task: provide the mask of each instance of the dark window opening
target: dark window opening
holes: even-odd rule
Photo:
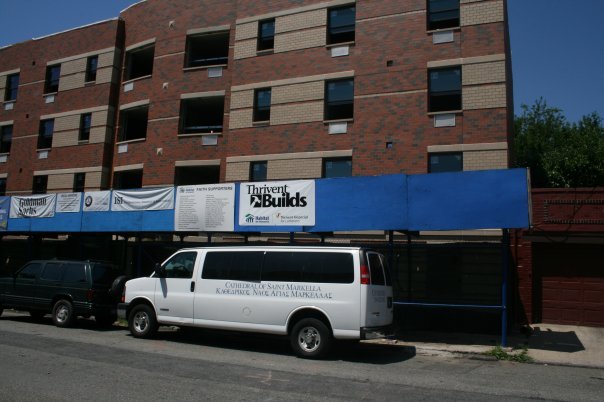
[[[12,74],[7,76],[6,82],[5,95],[5,101],[15,101],[17,97],[18,92],[19,80],[20,76],[18,72],[17,74]]]
[[[200,98],[181,100],[181,133],[185,134],[202,133],[221,133],[223,129],[224,107],[224,96]]]
[[[46,194],[47,190],[48,178],[49,177],[45,175],[43,176],[34,176],[33,181],[32,190],[32,194]]]
[[[461,67],[454,67],[452,68],[446,68],[429,70],[429,112],[450,111],[462,109],[462,90]]]
[[[126,59],[126,69],[125,80],[130,80],[151,75],[153,70],[154,52],[154,45],[149,46],[137,49],[127,52]]]
[[[351,42],[355,41],[355,5],[351,6],[348,6],[336,8],[328,10],[327,44],[333,44]]]
[[[220,182],[220,166],[195,166],[191,167],[176,167],[175,172],[175,177],[174,182],[176,186],[192,185],[215,184]]]
[[[437,153],[429,155],[429,173],[454,172],[463,171],[463,156],[461,152],[456,152],[454,153]]]
[[[46,77],[45,82],[44,93],[56,93],[59,89],[60,73],[61,65],[56,65],[54,66],[48,66],[46,70]]]
[[[0,128],[1,130],[0,141],[0,153],[10,153],[11,146],[12,142],[13,126],[11,125],[6,125],[8,126],[3,126]]]
[[[457,27],[460,25],[460,11],[459,0],[428,0],[428,29],[431,30],[443,29]]]
[[[202,279],[225,280],[260,282],[262,261],[265,255],[262,251],[228,252],[218,252],[208,251],[204,261],[204,267],[202,273]]]
[[[325,81],[325,101],[324,120],[330,120],[349,119],[353,118],[354,104],[354,79],[341,79],[343,80]]]
[[[85,178],[86,174],[84,173],[77,173],[75,174],[74,175],[73,188],[73,192],[84,192],[85,190]]]
[[[259,21],[258,30],[257,50],[259,51],[272,50],[274,47],[275,25],[275,19],[270,19],[268,20]]]
[[[5,178],[0,178],[0,196],[4,196],[6,195],[6,191],[7,179]]]
[[[88,82],[92,82],[96,81],[98,64],[98,56],[90,56],[92,57],[88,57],[87,61],[86,72],[85,81]]]
[[[65,263],[64,266],[63,278],[63,282],[68,283],[87,283],[87,280],[85,268],[85,264],[81,263]]]
[[[253,118],[254,122],[266,121],[270,121],[271,97],[271,88],[266,88],[264,89],[259,89],[255,90],[254,95]]]
[[[225,65],[228,63],[229,43],[229,31],[191,36],[187,37],[185,63],[185,67],[197,67],[217,65]]]
[[[267,161],[259,161],[257,162],[250,162],[250,181],[267,181]]]
[[[121,111],[120,136],[118,141],[126,141],[146,138],[148,115],[148,106],[134,108]]]
[[[114,173],[113,188],[118,190],[123,189],[131,189],[142,188],[143,170],[132,170],[130,171],[120,171]]]
[[[293,282],[328,283],[352,283],[354,280],[354,267],[352,255],[348,253],[295,252],[267,252],[264,259],[264,263],[262,267],[262,281]]]
[[[90,113],[86,113],[81,115],[80,122],[79,138],[77,139],[80,141],[88,141],[90,137],[91,126],[92,118],[92,114]]]
[[[332,159],[323,159],[323,172],[322,177],[325,178],[348,177],[352,176],[352,158],[336,158]]]
[[[52,143],[54,128],[54,119],[49,119],[40,121],[40,126],[38,139],[37,146],[38,149],[47,149],[52,147]]]

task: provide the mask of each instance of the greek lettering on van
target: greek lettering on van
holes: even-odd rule
[[[333,293],[322,291],[321,286],[308,284],[286,283],[282,284],[262,283],[253,283],[230,281],[226,281],[223,287],[216,288],[216,294],[221,295],[248,296],[273,297],[298,298],[311,299],[333,299]]]

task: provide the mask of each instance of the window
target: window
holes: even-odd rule
[[[20,279],[35,279],[41,267],[41,263],[31,263],[22,268],[17,274],[17,278]]]
[[[91,267],[92,281],[94,284],[98,284],[111,285],[117,275],[116,274],[116,267],[112,265],[101,263],[93,263],[89,266]]]
[[[354,274],[353,259],[350,253],[294,252],[272,252],[268,251],[264,258],[264,263],[262,267],[261,281],[293,282],[330,283],[352,283],[354,279]]]
[[[230,252],[215,252],[211,251],[206,254],[202,276],[203,279],[231,280],[260,282],[262,261],[264,256],[264,252],[260,251]]]
[[[463,171],[463,157],[461,152],[457,152],[453,153],[445,153],[429,154],[429,173],[452,172]]]
[[[114,173],[113,188],[116,189],[129,189],[142,188],[143,170],[131,170],[129,171],[120,171]]]
[[[265,88],[263,89],[256,89],[254,92],[254,99],[253,120],[254,122],[269,121],[270,119],[271,97],[271,88]]]
[[[223,129],[224,107],[224,96],[218,96],[216,97],[185,99],[181,100],[181,127],[180,129],[182,134],[209,133],[221,133]]]
[[[166,262],[163,267],[164,267],[166,274],[166,278],[182,278],[187,279],[192,278],[196,259],[197,255],[197,252],[183,252],[175,255]]]
[[[45,176],[34,176],[33,181],[32,190],[32,194],[46,194],[47,190],[48,176],[44,175]]]
[[[381,260],[379,255],[375,253],[368,253],[367,257],[370,273],[371,285],[385,285],[385,278]]]
[[[38,149],[47,149],[52,147],[52,143],[54,128],[54,119],[49,119],[45,120],[41,120],[40,125],[37,146]]]
[[[0,154],[3,153],[10,153],[11,146],[12,142],[13,126],[11,125],[6,125],[8,126],[4,126],[0,127],[1,132],[0,135]]]
[[[325,178],[348,177],[352,176],[352,158],[335,158],[333,159],[323,159],[323,177]]]
[[[44,93],[54,93],[58,92],[59,88],[60,73],[61,67],[60,65],[56,65],[52,66],[48,66],[46,70],[46,77],[45,82]]]
[[[119,141],[126,141],[146,138],[148,115],[148,106],[143,106],[130,109],[121,110],[120,130]]]
[[[272,50],[274,47],[275,23],[275,18],[267,20],[259,21],[258,30],[257,50],[259,51]]]
[[[81,263],[65,263],[64,265],[63,278],[63,282],[76,283],[87,283],[87,280],[85,268],[85,264]]]
[[[0,178],[0,196],[5,196],[6,194],[6,185],[7,179],[5,178]]]
[[[350,6],[345,6],[328,10],[328,17],[327,40],[327,44],[333,44],[351,42],[355,41],[355,5]]]
[[[180,167],[176,167],[175,172],[175,178],[174,182],[176,186],[206,184],[212,184],[219,183],[220,179],[220,166],[202,166]]]
[[[40,275],[40,279],[51,281],[60,281],[62,274],[62,263],[47,263],[44,268]]]
[[[154,45],[151,45],[129,51],[126,55],[126,71],[124,79],[126,80],[130,80],[151,75],[153,70],[154,52]]]
[[[459,0],[428,0],[428,29],[433,30],[457,27],[460,25],[460,11]]]
[[[92,114],[90,113],[86,113],[81,115],[80,120],[79,136],[78,140],[81,141],[89,141],[91,126],[92,118]]]
[[[15,101],[17,97],[18,92],[19,80],[20,76],[18,72],[17,74],[12,74],[7,76],[6,82],[5,95],[5,101]]]
[[[354,107],[353,103],[354,93],[354,80],[350,78],[351,79],[346,79],[330,81],[326,81],[325,86],[325,99],[324,120],[330,120],[349,119],[353,118],[353,113]]]
[[[198,67],[218,65],[225,65],[228,63],[229,43],[229,32],[226,31],[199,35],[189,36],[187,38],[185,58],[185,67]]]
[[[442,68],[429,70],[429,112],[452,111],[462,109],[461,71],[461,67],[453,67],[449,68]]]
[[[250,181],[266,181],[267,177],[267,161],[259,161],[255,162],[250,162]]]
[[[85,79],[86,82],[92,82],[96,81],[98,64],[98,56],[92,56],[87,58],[86,74]]]
[[[73,192],[84,192],[85,188],[85,178],[86,174],[84,173],[75,173],[74,175],[73,188]]]

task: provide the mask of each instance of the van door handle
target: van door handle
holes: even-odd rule
[[[190,287],[190,291],[193,292],[194,292],[195,288],[195,283],[196,282],[192,281]]]

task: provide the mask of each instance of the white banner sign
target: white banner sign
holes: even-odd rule
[[[133,211],[156,210],[165,210],[174,208],[174,187],[157,188],[134,190],[114,190],[112,194],[111,211]]]
[[[57,213],[75,213],[80,212],[81,199],[82,193],[57,193],[56,210]]]
[[[213,184],[211,185],[201,185],[181,186],[177,188],[175,212],[175,231],[234,231],[235,184]]]
[[[20,196],[12,196],[11,199],[10,218],[22,218],[29,217],[38,218],[53,217],[55,213],[56,194],[42,194],[44,195]]]
[[[90,212],[109,211],[109,206],[111,195],[111,191],[96,191],[94,192],[88,192],[84,193],[84,201],[83,212]]]
[[[315,222],[315,182],[311,180],[302,180],[298,181],[263,182],[249,183],[240,184],[239,209],[239,225],[244,226],[313,226]]]

